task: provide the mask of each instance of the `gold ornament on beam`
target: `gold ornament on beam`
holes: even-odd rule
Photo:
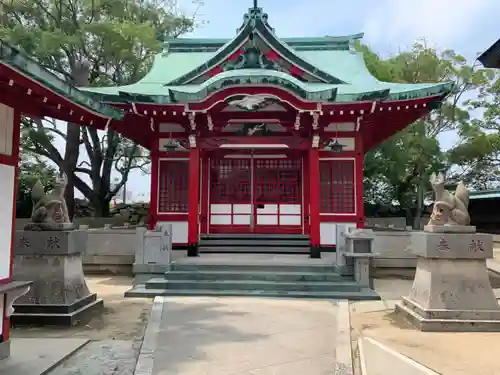
[[[297,132],[300,128],[300,113],[297,113],[294,125],[294,128]]]
[[[196,113],[194,112],[189,112],[188,115],[188,117],[190,124],[191,131],[195,131],[196,129],[196,124],[195,119]]]
[[[311,113],[313,120],[312,126],[313,130],[318,130],[319,126],[319,122],[320,112],[311,112]]]
[[[213,121],[210,115],[211,114],[207,114],[207,126],[209,131],[213,131],[214,126]]]
[[[196,148],[196,136],[194,134],[190,134],[192,135],[189,135],[189,142],[190,148]]]

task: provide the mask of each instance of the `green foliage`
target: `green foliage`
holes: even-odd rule
[[[154,57],[162,49],[162,40],[167,37],[172,38],[192,29],[195,19],[175,14],[175,1],[153,0],[8,0],[2,2],[3,13],[0,19],[0,38],[16,45],[35,58],[39,64],[77,86],[96,86],[125,85],[135,82],[147,73]],[[67,201],[71,215],[73,199],[73,187],[77,188],[93,205],[98,215],[105,215],[109,208],[109,203],[115,192],[126,182],[131,169],[144,167],[149,161],[145,150],[109,129],[104,136],[91,128],[69,124],[65,133],[53,124],[37,119],[24,119],[22,151],[46,157],[65,171],[68,177]],[[116,167],[122,178],[115,188],[111,188],[111,173]],[[58,138],[66,143],[63,155],[53,144]],[[80,162],[80,144],[86,152],[87,168]],[[92,180],[90,186],[75,172],[86,174]]]
[[[486,82],[478,90],[478,96],[466,102],[470,110],[475,112],[477,118],[472,120],[460,130],[460,143],[449,152],[449,162],[457,166],[455,173],[456,178],[460,178],[476,189],[491,189],[500,187],[500,133],[500,74],[492,70],[486,70]]]
[[[368,68],[372,74],[380,80],[414,84],[450,81],[454,83],[453,90],[441,107],[435,110],[428,116],[419,120],[365,155],[365,197],[368,202],[389,204],[396,203],[408,210],[416,211],[417,220],[423,206],[424,199],[429,193],[428,175],[434,171],[447,171],[450,166],[450,159],[445,151],[439,145],[438,136],[444,132],[453,131],[461,132],[470,125],[471,121],[467,108],[463,107],[464,95],[483,88],[490,79],[490,72],[467,64],[465,58],[450,50],[440,52],[421,42],[416,42],[411,50],[402,52],[385,60],[381,59],[366,46],[358,45],[358,50],[362,51]]]

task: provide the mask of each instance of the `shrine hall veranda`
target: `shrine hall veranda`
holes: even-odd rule
[[[18,127],[20,114],[55,118],[101,129],[112,128],[150,150],[152,164],[150,214],[150,226],[160,223],[172,223],[174,245],[188,247],[188,255],[196,255],[200,236],[208,234],[294,234],[307,236],[313,258],[321,255],[321,249],[336,245],[338,223],[361,228],[365,220],[363,194],[363,161],[365,153],[438,106],[451,89],[450,83],[403,84],[378,81],[367,69],[362,56],[352,48],[362,34],[339,37],[296,38],[280,38],[261,8],[253,7],[245,14],[243,23],[232,39],[176,39],[164,43],[164,50],[157,55],[149,73],[138,82],[127,86],[75,88],[39,67],[35,62],[11,46],[1,43],[0,85],[0,113]],[[13,158],[5,155],[2,160],[13,166]]]

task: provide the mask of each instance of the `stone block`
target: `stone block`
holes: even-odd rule
[[[411,252],[418,257],[445,259],[487,259],[493,257],[493,239],[490,234],[476,233],[461,233],[417,232],[412,235],[410,244]]]
[[[500,332],[500,320],[468,319],[462,317],[454,319],[426,318],[418,312],[418,311],[408,300],[404,300],[395,304],[395,312],[399,315],[404,316],[414,327],[423,332]]]
[[[14,255],[61,255],[76,254],[85,252],[87,245],[87,240],[88,236],[86,230],[56,231],[31,231],[19,230],[15,232],[14,251]]]
[[[490,282],[485,260],[460,260],[419,258],[417,268],[409,298],[425,308],[436,309],[467,310],[471,309],[480,310],[493,310],[499,308]]]
[[[490,282],[486,261],[492,254],[493,237],[487,234],[469,233],[422,232],[413,234],[411,247],[412,251],[418,257],[417,267],[413,283],[408,297],[403,298],[401,302],[396,305],[396,311],[406,317],[420,330],[431,331],[500,331],[500,308]]]
[[[10,344],[11,344],[10,340],[5,340],[7,341],[0,342],[0,360],[8,358],[10,355]]]
[[[133,271],[135,276],[135,284],[149,278],[156,277],[162,275],[170,270],[172,246],[172,224],[165,224],[159,226],[153,230],[148,230],[142,227],[136,229],[136,246],[135,259],[133,267]]]
[[[476,227],[474,226],[451,225],[450,225],[425,225],[424,228],[424,232],[435,233],[475,233],[476,231]]]
[[[13,279],[19,281],[34,281],[28,293],[17,300],[14,305],[15,311],[11,318],[13,325],[73,325],[80,321],[90,319],[90,313],[102,309],[103,303],[97,296],[89,291],[83,272],[82,255],[86,248],[87,238],[87,231],[69,231],[38,232],[26,231],[16,231],[14,256]]]

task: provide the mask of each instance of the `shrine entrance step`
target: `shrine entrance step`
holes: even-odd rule
[[[137,285],[132,289],[126,292],[125,297],[184,296],[237,296],[270,297],[336,299],[367,300],[380,299],[374,291],[359,284],[351,277],[344,276],[339,273],[332,259],[311,259],[308,255],[260,254],[206,254],[199,257],[179,259],[171,264],[171,270],[165,273],[163,277],[155,277],[142,284]]]
[[[200,240],[199,251],[202,254],[296,254],[309,254],[310,250],[309,240],[309,236],[288,234],[289,235],[261,234],[213,234],[211,235],[203,235]]]

